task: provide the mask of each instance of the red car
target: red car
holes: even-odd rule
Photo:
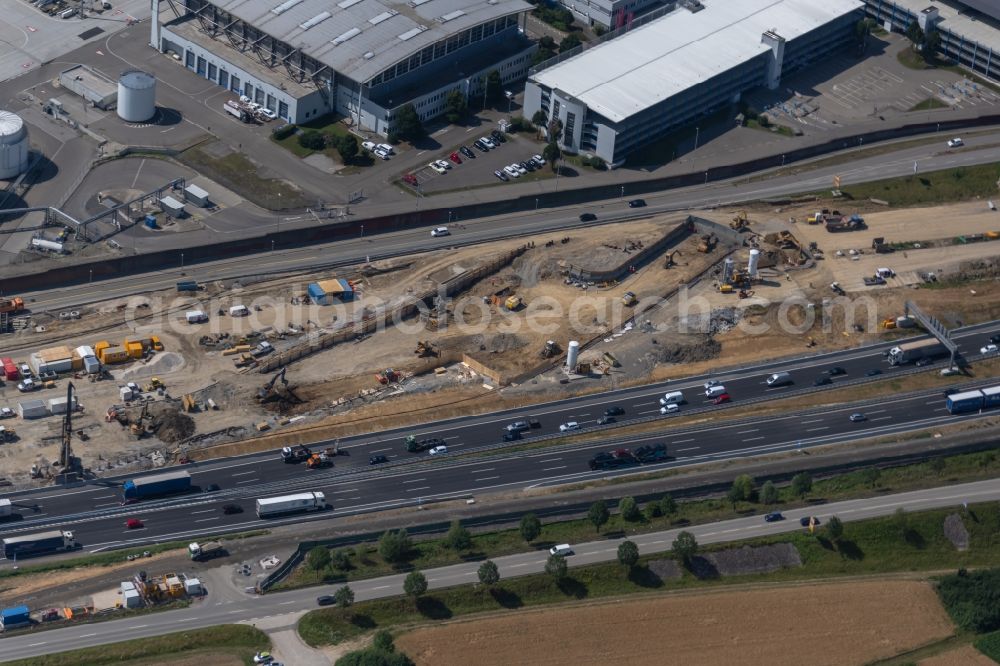
[[[136,518],[130,518],[126,520],[125,525],[129,529],[136,529],[144,527],[144,523],[140,519]]]
[[[405,174],[402,178],[404,182],[408,183],[408,184],[416,186],[418,183],[417,177],[413,174]]]
[[[728,393],[723,393],[715,398],[713,401],[713,404],[716,405],[722,404],[730,401],[732,399]]]
[[[463,163],[461,158],[457,152],[452,152],[449,157],[455,164],[459,164]]]

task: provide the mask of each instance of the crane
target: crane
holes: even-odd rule
[[[72,382],[67,382],[66,409],[62,426],[60,464],[60,472],[56,479],[61,483],[69,483],[77,480],[82,471],[81,460],[73,455],[71,445],[73,431],[72,426],[72,416],[74,404],[75,390]]]

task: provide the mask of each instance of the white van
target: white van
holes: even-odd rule
[[[712,386],[705,390],[705,396],[709,398],[713,398],[723,394],[727,393],[726,388],[722,385],[716,385]]]
[[[769,386],[775,387],[787,385],[793,383],[789,372],[779,372],[778,373],[774,373],[767,377],[766,384]]]
[[[233,317],[244,317],[249,315],[249,309],[244,305],[236,305],[229,308],[229,315]]]
[[[875,272],[877,276],[882,278],[887,279],[895,276],[895,272],[891,269],[886,267],[877,268]]]
[[[551,547],[549,551],[551,555],[558,555],[564,557],[573,554],[572,547],[568,544],[561,544]]]
[[[71,8],[63,11],[59,15],[61,19],[66,19],[70,18],[75,15],[77,11],[76,8]]]
[[[671,405],[677,405],[684,402],[683,392],[677,391],[667,393],[659,401],[662,406]]]

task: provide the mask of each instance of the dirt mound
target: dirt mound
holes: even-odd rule
[[[663,342],[658,340],[654,349],[646,354],[648,359],[656,363],[670,363],[674,364],[691,363],[710,360],[717,357],[721,351],[721,344],[713,338],[706,336],[686,336],[686,337]]]
[[[802,566],[800,555],[794,546],[786,543],[755,547],[745,546],[738,549],[729,549],[693,558],[691,568],[696,576],[703,579],[724,576],[742,575],[773,572],[785,568]]]
[[[193,435],[195,431],[195,423],[191,417],[176,410],[167,410],[154,418],[153,425],[155,433],[160,440],[166,443],[175,443],[183,440]]]

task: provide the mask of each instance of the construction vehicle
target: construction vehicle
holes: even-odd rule
[[[637,297],[633,292],[627,291],[622,297],[622,301],[625,306],[631,307],[635,305],[638,301]]]
[[[699,237],[698,253],[710,253],[715,247],[717,240],[714,234],[705,234]]]
[[[438,352],[434,348],[431,342],[422,340],[417,342],[417,344],[414,353],[420,357],[434,357],[438,356]]]
[[[675,256],[679,253],[678,249],[665,254],[664,263],[664,269],[669,269],[676,266]]]
[[[400,377],[392,368],[388,368],[374,375],[376,380],[379,384],[385,385],[399,381]]]
[[[734,287],[730,284],[720,284],[719,287],[719,293],[729,294],[734,292]]]
[[[332,467],[334,466],[334,460],[326,451],[318,453],[315,453],[310,456],[307,461],[307,468],[312,469],[318,469]]]
[[[254,425],[257,432],[264,432],[271,429],[270,423],[265,422],[260,422]]]
[[[0,442],[6,443],[16,441],[18,437],[16,431],[12,428],[4,426],[0,426]]]
[[[226,356],[245,353],[250,351],[251,347],[250,345],[243,344],[239,345],[235,345],[232,347],[222,350],[222,355]]]
[[[190,559],[196,561],[202,561],[216,557],[223,556],[227,554],[223,544],[217,541],[211,541],[200,544],[196,542],[189,544],[188,548]]]
[[[615,368],[620,367],[620,363],[616,357],[610,352],[606,352],[602,355],[602,359],[611,367]]]
[[[152,377],[149,383],[142,389],[146,392],[152,392],[159,389],[164,389],[166,388],[163,382],[157,377]]]
[[[4,297],[0,299],[0,313],[14,314],[24,310],[24,303],[22,298],[18,297]]]
[[[256,364],[256,359],[250,352],[244,352],[240,354],[239,358],[234,359],[234,366],[237,368],[242,368],[252,366]]]
[[[311,449],[301,444],[294,447],[287,446],[282,448],[281,453],[282,460],[287,464],[296,464],[309,459],[312,455]]]
[[[542,358],[550,358],[555,356],[559,354],[560,350],[558,343],[552,340],[548,340],[545,344],[540,354],[541,354]]]
[[[883,320],[880,324],[882,329],[893,329],[897,328],[897,321],[893,318],[888,318]]]
[[[735,230],[740,231],[749,227],[749,222],[746,210],[741,210],[737,214],[730,223],[730,227]]]
[[[504,305],[505,309],[511,311],[515,311],[523,305],[523,300],[520,296],[516,295],[511,295],[505,300]]]
[[[841,296],[847,295],[845,291],[839,284],[839,282],[834,282],[830,284],[831,290]]]
[[[885,243],[884,237],[878,237],[873,239],[872,244],[872,248],[876,253],[881,254],[893,253],[896,249]]]

